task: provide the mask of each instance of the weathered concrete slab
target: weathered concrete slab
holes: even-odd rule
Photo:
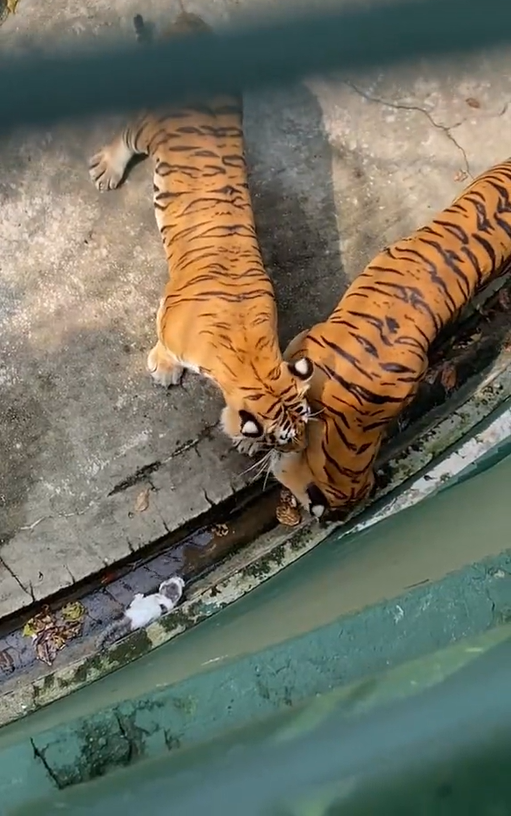
[[[232,451],[216,429],[220,400],[211,385],[189,376],[183,389],[167,393],[152,384],[145,372],[145,356],[154,339],[154,313],[167,272],[151,206],[151,172],[147,163],[136,167],[123,189],[101,197],[88,181],[87,158],[116,127],[115,121],[62,126],[47,132],[17,133],[2,142],[0,261],[0,542],[0,617],[59,590],[146,545],[225,498],[244,483],[245,460]],[[263,251],[280,299],[282,340],[327,314],[347,283],[384,243],[414,228],[461,189],[468,176],[511,153],[506,135],[510,121],[511,80],[506,72],[510,54],[499,53],[460,64],[425,64],[380,75],[316,81],[246,99],[245,123],[256,215]],[[178,11],[157,0],[111,4],[105,2],[39,4],[34,0],[20,0],[19,13],[1,28],[2,47],[53,49],[91,34],[106,39],[122,31],[131,36],[132,15],[139,11],[157,22]],[[190,8],[214,22],[237,10],[235,4],[195,2]],[[140,514],[135,509],[138,494],[149,487],[149,508]],[[244,7],[259,7],[255,0],[246,0]]]

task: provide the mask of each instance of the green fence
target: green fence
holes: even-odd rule
[[[33,816],[59,814],[98,816],[175,816],[332,816],[506,816],[510,813],[511,771],[511,635],[509,625],[391,671],[388,676],[369,678],[344,689],[336,689],[323,696],[192,749],[171,752],[114,773],[89,784],[75,786],[9,812],[9,816]],[[62,751],[61,762],[65,763],[67,752]]]
[[[204,94],[224,90],[246,89],[293,80],[303,76],[330,70],[357,69],[386,64],[426,55],[441,55],[499,45],[511,41],[511,3],[507,0],[428,0],[403,2],[373,6],[325,7],[323,13],[305,14],[288,7],[286,15],[238,29],[220,31],[213,39],[198,33],[180,41],[141,48],[135,43],[103,51],[90,47],[80,54],[55,57],[14,58],[11,54],[0,59],[0,127],[9,128],[18,125],[48,123],[66,117],[137,109],[181,100],[190,94]]]

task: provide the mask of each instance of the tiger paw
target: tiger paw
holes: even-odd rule
[[[92,157],[89,163],[89,175],[96,188],[101,192],[114,189],[118,187],[123,177],[126,166],[125,161],[121,159],[108,145]]]
[[[242,454],[251,457],[253,457],[264,450],[265,446],[261,443],[250,440],[242,439],[234,439],[233,444],[237,451]]]
[[[158,343],[151,351],[148,356],[147,363],[147,367],[151,376],[155,382],[162,386],[167,388],[171,386],[179,385],[183,377],[184,369],[167,354],[163,354]]]

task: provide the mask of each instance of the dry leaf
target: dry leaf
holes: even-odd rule
[[[0,651],[0,670],[6,674],[12,673],[15,669],[15,665],[14,660],[8,649]]]
[[[457,381],[457,375],[456,371],[455,366],[450,363],[448,363],[443,366],[440,376],[440,381],[443,387],[448,391],[452,390],[455,388]]]
[[[84,618],[85,614],[85,609],[83,605],[78,601],[66,604],[61,610],[61,614],[64,619],[69,622],[80,621]]]
[[[26,623],[22,631],[23,636],[35,638],[35,637],[46,629],[55,625],[56,624],[56,620],[46,605],[41,612],[36,615]]]
[[[150,488],[146,488],[138,494],[135,504],[135,511],[138,513],[144,512],[148,508],[149,504],[149,498]]]
[[[41,638],[36,640],[35,647],[35,651],[37,659],[45,663],[50,667],[54,661],[58,651],[52,641],[48,639]]]
[[[221,537],[227,536],[229,533],[229,529],[227,524],[222,523],[220,524],[216,524],[211,526],[210,531],[214,536]]]
[[[470,97],[465,100],[467,104],[468,105],[472,108],[477,109],[481,107],[481,104],[476,98]]]
[[[82,630],[83,622],[82,620],[74,620],[76,621],[68,622],[59,626],[55,634],[59,642],[62,641],[62,646],[70,640],[80,635]]]
[[[464,181],[468,178],[468,174],[467,172],[463,170],[459,170],[453,177],[455,182],[460,182]]]
[[[48,628],[35,637],[34,642],[34,646],[37,659],[51,666],[60,650],[65,646],[68,641],[76,637],[82,632],[82,621],[74,621],[61,625],[55,625]]]

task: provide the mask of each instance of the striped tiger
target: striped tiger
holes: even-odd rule
[[[304,452],[272,453],[270,467],[276,477],[313,516],[320,517],[328,510],[330,518],[345,519],[354,508],[370,496],[375,485],[374,465],[383,439],[391,423],[413,399],[428,367],[428,353],[433,341],[487,283],[509,271],[511,258],[511,158],[478,176],[452,204],[425,226],[381,251],[350,286],[329,318],[297,336],[283,354],[289,361],[305,355],[313,361],[314,372],[308,398],[314,420],[307,426],[308,444]]]
[[[299,450],[305,445],[305,428],[309,412],[306,395],[313,371],[311,361],[304,357],[286,363],[283,358],[277,335],[277,312],[273,286],[265,271],[256,233],[244,152],[241,97],[219,96],[203,104],[181,106],[157,113],[145,113],[90,159],[90,177],[100,191],[116,188],[121,182],[134,155],[149,155],[154,163],[154,207],[170,273],[156,316],[157,342],[148,355],[148,369],[156,382],[166,387],[179,384],[186,368],[211,379],[222,392],[225,404],[221,417],[222,428],[242,452],[250,452],[259,439],[270,439],[279,450]],[[172,37],[193,31],[211,34],[209,27],[198,16],[183,12],[167,33]],[[141,41],[142,18],[136,15],[137,38]]]

